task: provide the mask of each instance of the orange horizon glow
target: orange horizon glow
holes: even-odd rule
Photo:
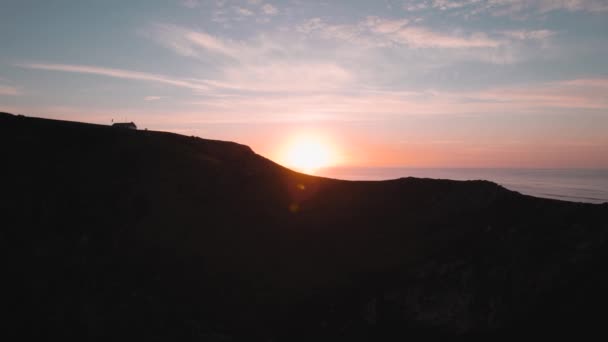
[[[319,175],[323,170],[338,167],[367,167],[378,168],[389,167],[434,168],[604,168],[608,167],[599,156],[608,152],[603,144],[589,144],[585,147],[587,153],[576,153],[582,147],[571,142],[543,141],[540,138],[532,144],[498,140],[494,141],[428,140],[414,140],[395,143],[381,139],[368,139],[364,137],[336,132],[326,134],[322,136],[292,134],[286,131],[284,136],[269,137],[252,141],[251,146],[257,152],[282,165],[300,172]]]

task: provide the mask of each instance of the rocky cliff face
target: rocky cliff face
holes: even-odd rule
[[[492,336],[588,334],[602,331],[608,276],[607,270],[608,205],[572,203],[523,196],[486,181],[463,182],[409,178],[383,182],[351,182],[307,176],[290,171],[254,153],[247,146],[159,132],[114,130],[103,126],[1,115],[0,120],[0,147],[4,185],[0,198],[3,225],[0,242],[8,258],[6,312],[11,316],[9,333],[22,337],[103,340],[110,338],[225,341],[230,340],[387,340],[417,336]]]

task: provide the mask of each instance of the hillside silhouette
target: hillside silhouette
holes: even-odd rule
[[[60,340],[241,341],[379,341],[418,336],[580,336],[593,333],[603,334],[608,300],[608,206],[536,198],[522,195],[487,181],[459,181],[405,178],[387,181],[344,181],[299,174],[256,154],[248,146],[162,132],[126,130],[105,126],[1,114],[0,125],[3,188],[0,194],[2,243],[6,264],[4,302],[6,333],[15,338],[56,338]]]

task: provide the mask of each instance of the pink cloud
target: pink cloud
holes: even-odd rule
[[[187,31],[189,32],[185,32],[185,38],[192,43],[209,51],[210,51],[231,56],[238,54],[238,51],[237,51],[221,40],[203,32]]]
[[[20,90],[16,88],[11,86],[5,85],[0,84],[0,95],[5,96],[16,96],[21,95],[21,91]]]
[[[307,91],[320,91],[343,88],[348,85],[352,85],[354,77],[349,71],[335,64],[325,63],[276,63],[271,65],[256,65],[236,66],[224,68],[223,73],[223,82],[227,88],[231,88],[255,91],[298,92]]]
[[[155,24],[146,34],[162,45],[170,49],[183,56],[196,57],[200,56],[200,50],[213,53],[229,56],[233,58],[238,57],[241,46],[231,41],[227,41],[213,36],[205,32],[190,30],[179,26],[166,24]]]
[[[579,79],[557,82],[557,85],[568,86],[578,87],[591,88],[608,88],[608,79],[602,78],[592,78],[588,79]]]
[[[147,101],[156,101],[161,99],[164,97],[158,96],[148,96],[144,97],[144,100]]]
[[[505,88],[481,92],[473,97],[482,100],[487,100],[499,102],[504,105],[515,106],[522,111],[539,108],[592,109],[604,110],[608,109],[608,99],[605,95],[608,87],[608,79],[577,79],[573,80],[561,81],[548,83],[533,87],[531,86],[515,88]]]
[[[489,38],[483,33],[475,33],[467,36],[439,33],[423,27],[412,27],[408,26],[399,30],[392,35],[392,39],[410,46],[420,48],[430,48],[434,47],[439,48],[492,48],[497,47],[501,44],[497,41]]]
[[[263,35],[258,36],[248,41],[242,41],[227,39],[209,34],[203,31],[198,31],[175,25],[165,24],[156,24],[143,33],[163,46],[172,50],[178,54],[183,56],[194,57],[201,57],[205,55],[212,54],[222,55],[229,58],[233,61],[238,61],[246,63],[258,59],[265,59],[265,55],[274,52],[284,52],[290,48],[285,42]]]
[[[508,113],[536,113],[552,115],[556,109],[565,109],[608,110],[608,99],[604,97],[608,79],[598,80],[578,80],[555,82],[531,86],[500,88],[466,92],[418,91],[392,92],[367,90],[351,95],[337,91],[314,92],[302,94],[302,85],[282,83],[282,92],[264,94],[255,92],[249,95],[213,96],[190,104],[207,113],[223,113],[232,118],[250,118],[249,113],[256,113],[256,117],[270,122],[293,121],[301,120],[314,122],[331,121],[383,121],[411,115],[480,115]],[[228,85],[215,85],[219,87]]]

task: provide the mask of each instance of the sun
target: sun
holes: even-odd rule
[[[286,149],[285,156],[285,162],[286,166],[291,167],[299,171],[307,173],[313,173],[319,169],[330,165],[334,162],[334,158],[332,150],[329,145],[317,138],[306,137],[297,139]]]

